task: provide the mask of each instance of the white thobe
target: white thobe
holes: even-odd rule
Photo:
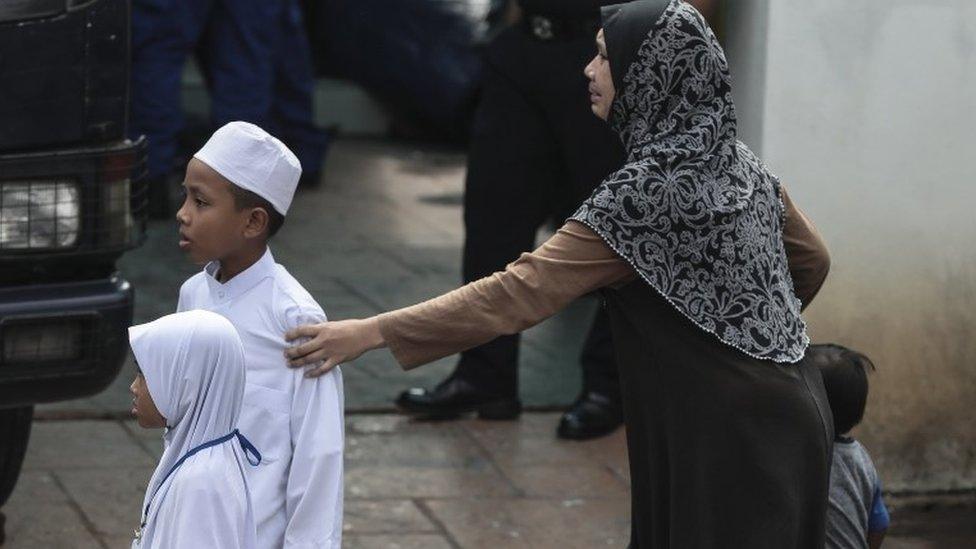
[[[283,353],[288,345],[284,338],[285,332],[303,324],[326,321],[325,313],[306,290],[280,265],[276,264],[269,248],[256,263],[222,285],[215,277],[220,265],[214,261],[184,283],[180,291],[178,310],[203,309],[221,314],[233,323],[243,341],[247,380],[239,429],[261,452],[263,460],[260,466],[248,469],[248,482],[251,492],[260,548],[329,548],[341,546],[343,499],[343,385],[339,367],[319,378],[305,379],[303,369],[289,369]]]

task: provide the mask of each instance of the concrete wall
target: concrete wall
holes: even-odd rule
[[[841,343],[866,352],[876,362],[866,419],[856,435],[869,447],[890,491],[976,489],[976,244],[976,3],[971,0],[727,0],[729,24],[728,53],[735,72],[743,140],[755,147],[826,236],[832,252],[832,272],[822,292],[807,314],[815,341]]]

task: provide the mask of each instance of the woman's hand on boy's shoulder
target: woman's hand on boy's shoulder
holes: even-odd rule
[[[294,368],[310,366],[305,373],[305,377],[318,377],[328,372],[338,365],[355,359],[368,350],[382,347],[385,343],[381,334],[377,317],[373,317],[366,319],[359,319],[336,321],[328,321],[315,324],[307,324],[289,331],[284,336],[289,343],[304,338],[309,339],[285,350],[285,355],[288,360],[288,366]]]

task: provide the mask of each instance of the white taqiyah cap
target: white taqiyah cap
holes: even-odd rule
[[[235,121],[226,124],[215,132],[207,142],[194,156],[212,168],[235,185],[253,192],[265,199],[282,215],[286,215],[293,198],[302,171],[299,160],[281,141],[256,125],[241,121]]]

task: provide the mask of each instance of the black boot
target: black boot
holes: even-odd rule
[[[615,398],[593,391],[584,392],[561,418],[557,431],[557,436],[564,439],[583,440],[600,437],[611,433],[623,423],[622,407],[619,398]]]
[[[473,384],[457,376],[451,376],[439,384],[432,390],[421,388],[412,388],[402,392],[395,402],[401,412],[430,419],[452,419],[466,413],[477,412],[479,418],[491,420],[510,420],[518,418],[521,412],[521,401],[515,396],[503,396],[481,390]]]

